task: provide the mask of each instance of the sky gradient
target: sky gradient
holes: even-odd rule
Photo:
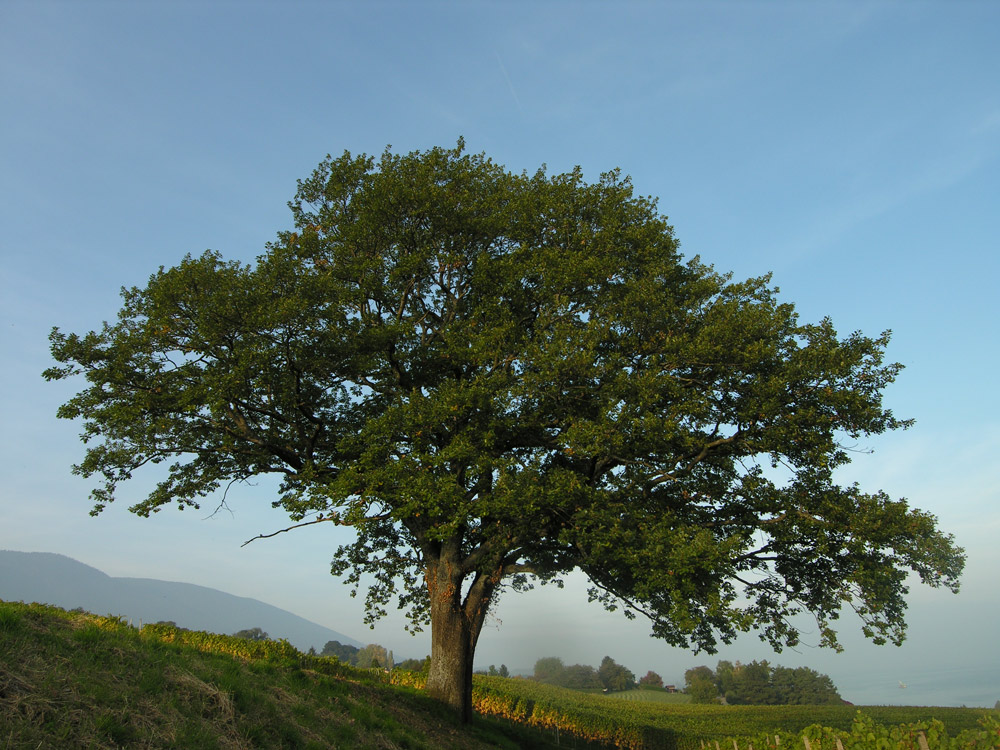
[[[769,273],[806,322],[830,316],[841,333],[894,331],[888,357],[907,366],[885,397],[897,416],[917,419],[913,428],[863,443],[842,477],[933,512],[969,555],[960,595],[915,586],[910,597],[910,638],[902,648],[867,645],[850,617],[841,620],[845,654],[806,647],[776,655],[750,635],[715,656],[685,652],[649,638],[649,627],[587,604],[583,580],[503,598],[480,641],[476,662],[528,669],[543,655],[596,666],[607,653],[640,675],[651,669],[680,684],[685,669],[722,658],[812,667],[828,674],[851,702],[992,706],[1000,697],[1000,505],[995,475],[1000,447],[997,305],[1000,169],[1000,4],[992,2],[424,2],[420,3],[60,2],[0,2],[0,320],[0,549],[61,552],[113,575],[187,581],[257,598],[407,657],[429,652],[428,636],[409,637],[394,613],[370,633],[362,623],[362,603],[328,573],[333,550],[347,532],[312,527],[242,547],[244,540],[287,524],[269,505],[273,483],[232,490],[227,513],[166,511],[144,520],[126,512],[153,480],[141,475],[100,518],[89,517],[89,484],[69,472],[82,455],[78,426],[54,417],[80,384],[44,382],[50,329],[86,333],[117,314],[121,286],[143,285],[154,270],[211,247],[230,259],[252,260],[291,219],[286,203],[324,155],[451,146],[458,138],[513,170],[563,172],[580,164],[588,181],[617,166],[669,216],[684,251],[740,278]]]

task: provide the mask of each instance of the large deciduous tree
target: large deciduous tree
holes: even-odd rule
[[[802,324],[766,276],[738,282],[695,259],[683,260],[668,221],[615,170],[589,185],[580,174],[513,174],[482,155],[469,155],[459,146],[400,155],[328,157],[299,187],[291,206],[296,230],[280,234],[252,264],[227,261],[211,251],[154,273],[145,287],[126,289],[118,320],[86,335],[52,332],[53,380],[84,374],[88,384],[58,411],[60,417],[82,420],[86,451],[76,473],[103,478],[93,493],[95,514],[115,498],[116,486],[145,464],[166,463],[165,478],[132,511],[145,517],[167,505],[192,506],[224,485],[266,473],[283,478],[276,502],[296,524],[327,523],[354,526],[357,541],[338,549],[331,568],[356,589],[366,574],[369,617],[378,618],[395,597],[416,624],[431,622],[433,651],[427,689],[469,716],[474,649],[487,613],[504,587],[517,589],[579,569],[593,582],[591,599],[651,618],[653,633],[671,644],[709,650],[751,629],[778,648],[799,640],[798,612],[813,613],[823,646],[838,644],[831,623],[846,605],[858,613],[864,632],[878,642],[903,640],[908,570],[932,586],[956,587],[964,556],[931,516],[885,494],[837,484],[833,471],[850,460],[842,442],[908,425],[882,406],[882,393],[901,367],[882,361],[889,334],[839,336],[830,320]]]

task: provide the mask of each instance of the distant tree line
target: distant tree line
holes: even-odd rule
[[[430,662],[430,655],[426,656],[422,659],[409,658],[395,663],[393,652],[378,644],[371,644],[360,648],[333,640],[327,642],[320,653],[321,656],[335,657],[343,663],[362,668],[398,669],[417,672],[428,673]]]
[[[771,665],[766,661],[756,661],[746,664],[719,661],[714,671],[706,666],[698,666],[685,672],[686,692],[691,695],[693,703],[714,703],[723,702],[735,705],[810,705],[839,704],[843,702],[830,677],[806,667],[792,668]]]
[[[397,666],[394,660],[393,652],[378,644],[369,644],[361,648],[356,647],[333,640],[326,643],[319,655],[324,656],[336,657],[339,661],[360,668],[372,668],[391,669]]]
[[[636,687],[635,675],[624,666],[616,663],[610,656],[605,656],[598,668],[587,665],[577,664],[566,666],[559,657],[545,657],[538,660],[534,668],[533,679],[539,682],[579,690],[603,689],[607,691],[624,691]]]
[[[477,670],[474,674],[483,674],[491,676],[497,676],[506,678],[510,676],[509,670],[505,664],[501,664],[499,669],[494,665],[491,664],[487,670]]]
[[[254,641],[263,641],[270,640],[269,634],[258,627],[241,630],[233,634],[234,637],[243,638]]]

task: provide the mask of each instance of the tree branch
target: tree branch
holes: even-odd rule
[[[270,538],[295,529],[325,522],[329,522],[340,523],[340,518],[337,516],[323,517],[309,521],[293,525],[289,527],[267,534],[259,534],[242,544],[241,548],[246,546],[257,539],[263,539]]]

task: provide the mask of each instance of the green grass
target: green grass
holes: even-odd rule
[[[367,671],[351,669],[332,660],[309,657],[246,659],[185,643],[163,641],[164,629],[139,630],[118,619],[48,607],[0,601],[0,748],[158,748],[240,750],[249,748],[415,750],[548,747],[547,741],[531,732],[480,717],[469,726],[461,726],[450,710],[415,689],[384,684]],[[209,636],[213,646],[228,639]]]
[[[594,696],[519,679],[476,676],[474,694],[484,714],[463,727],[450,710],[415,687],[386,683],[384,672],[351,669],[335,660],[303,655],[284,642],[252,642],[214,634],[183,632],[157,625],[138,630],[117,618],[0,601],[0,750],[27,748],[158,748],[238,750],[253,748],[410,750],[571,747],[596,750],[609,741],[631,748],[699,748],[702,741],[755,737],[777,731],[794,735],[815,724],[850,731],[857,706],[705,706],[682,703],[686,696],[651,690]],[[864,714],[885,727],[937,719],[944,723],[937,732],[952,736],[973,728],[986,710],[946,708],[863,707]],[[962,748],[1000,747],[1000,733],[995,739]],[[411,674],[394,672],[394,682]],[[795,738],[781,746],[792,749]]]

